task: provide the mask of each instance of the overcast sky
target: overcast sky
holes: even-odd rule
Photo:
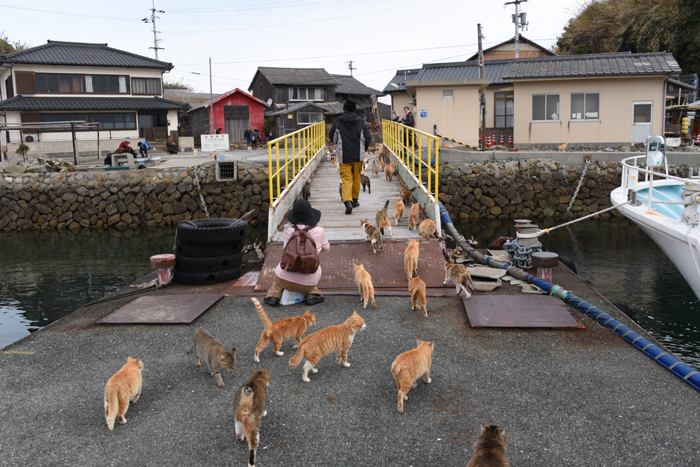
[[[324,68],[330,73],[349,74],[348,61],[353,60],[354,76],[367,85],[382,91],[397,69],[419,67],[424,63],[465,60],[477,51],[477,24],[481,22],[485,49],[513,37],[514,27],[511,18],[515,5],[505,5],[505,1],[483,0],[288,0],[233,1],[213,0],[202,2],[178,0],[156,0],[155,7],[163,11],[156,20],[160,41],[159,59],[173,63],[175,68],[164,78],[189,83],[198,91],[209,92],[208,59],[212,60],[213,91],[219,94],[237,87],[246,91],[258,66]],[[61,2],[42,0],[20,2],[0,0],[0,32],[4,31],[10,41],[19,40],[37,47],[49,40],[102,43],[118,49],[154,57],[152,25],[143,23],[142,18],[150,17],[152,0],[121,0],[117,2],[72,0]],[[519,6],[527,15],[529,27],[521,34],[547,48],[553,46],[568,20],[576,13],[584,0],[529,0]]]

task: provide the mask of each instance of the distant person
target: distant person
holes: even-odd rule
[[[149,143],[145,142],[138,142],[139,151],[142,157],[148,157],[148,151],[152,149],[151,145]]]
[[[257,149],[257,145],[260,139],[260,134],[257,128],[255,128],[251,135],[252,147],[253,149]]]
[[[136,156],[137,155],[133,148],[130,147],[130,138],[127,137],[125,140],[120,143],[119,147],[115,150],[113,154],[117,154],[130,153],[134,156]]]
[[[172,136],[170,136],[166,142],[165,145],[166,152],[169,154],[178,154],[179,150],[178,146],[173,142]]]
[[[217,128],[215,132],[217,134],[221,134],[222,129],[221,128]]]
[[[251,146],[252,131],[251,130],[248,126],[244,132],[244,137],[246,141],[248,146]]]
[[[324,301],[324,296],[317,286],[322,275],[322,270],[320,264],[315,272],[308,274],[283,270],[279,262],[274,271],[273,282],[264,300],[267,305],[274,306],[279,305],[283,290],[303,293],[306,304],[310,306]],[[287,217],[290,224],[285,225],[284,233],[284,246],[286,247],[295,231],[307,229],[308,234],[314,242],[318,253],[330,250],[330,245],[323,228],[318,226],[322,214],[318,209],[313,209],[308,201],[302,199],[295,202]]]
[[[358,207],[361,184],[361,171],[365,153],[368,149],[371,141],[371,135],[369,129],[364,121],[356,112],[356,103],[349,100],[344,103],[343,109],[344,113],[336,120],[331,129],[329,135],[330,140],[337,145],[337,156],[339,164],[339,170],[342,183],[342,199],[346,209],[345,214],[351,214],[353,207]]]
[[[415,120],[413,115],[408,106],[405,106],[404,109],[405,114],[405,118],[402,118],[401,121],[404,125],[411,128],[415,128]],[[410,139],[415,148],[415,134],[409,135],[409,131],[406,131],[404,140],[407,147]]]

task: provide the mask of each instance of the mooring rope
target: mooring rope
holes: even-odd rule
[[[619,205],[610,207],[596,212],[580,218],[561,224],[557,226],[545,229],[539,229],[536,233],[524,234],[518,233],[518,238],[533,238],[541,236],[543,234],[549,234],[553,230],[570,225],[577,222],[582,221],[597,215],[613,210],[630,203],[630,200]]]
[[[583,182],[589,165],[591,160],[590,156],[586,160],[584,168],[580,179],[577,187],[574,193],[567,209],[565,213],[562,218],[565,219],[570,215],[570,211],[575,201]]]

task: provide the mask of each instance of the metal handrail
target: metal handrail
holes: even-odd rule
[[[439,144],[440,138],[397,122],[382,120],[383,141],[408,169],[412,175],[417,176],[419,183],[423,183],[422,179],[423,167],[427,168],[427,189],[429,194],[434,195],[434,200],[438,202],[439,184]],[[422,159],[424,136],[427,150],[427,160]],[[415,141],[419,149],[416,156],[416,144],[408,144]],[[431,159],[434,146],[434,160]],[[416,174],[416,166],[418,167]]]
[[[289,184],[308,163],[313,155],[322,149],[326,141],[325,122],[318,122],[286,135],[280,137],[268,142],[268,154],[269,168],[268,172],[270,196],[270,205],[274,205],[275,200],[279,199],[283,191]],[[284,163],[280,164],[280,144],[284,144]],[[275,147],[276,159],[276,170],[273,170],[273,146]],[[281,187],[280,174],[284,170],[285,184]],[[274,196],[275,179],[276,181],[276,196]],[[291,154],[288,153],[291,148]]]

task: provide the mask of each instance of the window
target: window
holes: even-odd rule
[[[249,109],[248,105],[223,105],[224,117],[226,119],[249,119]]]
[[[297,115],[297,125],[309,125],[315,123],[324,121],[323,114],[321,113],[299,112]]]
[[[91,121],[100,123],[100,130],[131,130],[136,129],[136,117],[135,113],[94,113],[90,115]]]
[[[571,120],[599,120],[599,93],[571,93]]]
[[[315,88],[314,99],[315,100],[323,101],[323,88]]]
[[[454,98],[454,90],[450,89],[451,90],[444,90],[442,91],[442,95],[443,99],[448,98]]]
[[[12,75],[10,73],[10,76],[6,79],[5,83],[6,91],[6,98],[10,98],[14,96],[13,85]]]
[[[90,75],[68,74],[34,73],[34,80],[35,87],[34,92],[39,93],[57,93],[68,94],[91,93],[129,93],[127,76],[111,75]]]
[[[559,94],[549,94],[547,95],[533,95],[532,116],[532,121],[560,121],[559,112]]]
[[[323,100],[323,88],[289,88],[289,100]]]
[[[514,125],[514,111],[513,94],[497,93],[494,94],[495,110],[494,114],[495,118],[495,128],[512,128]]]
[[[132,78],[132,94],[151,95],[161,95],[160,82],[160,78]]]

